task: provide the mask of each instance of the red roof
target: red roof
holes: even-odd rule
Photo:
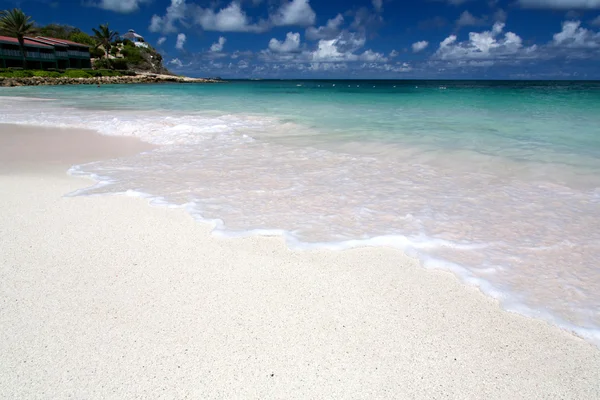
[[[71,45],[89,48],[90,46],[83,44],[63,39],[59,39],[47,37],[43,37],[39,36],[36,38],[40,39],[56,43],[67,45]]]
[[[61,44],[47,40],[38,38],[26,37],[27,39],[40,43],[54,47],[55,46],[64,47],[68,47],[68,45],[66,44]]]
[[[35,42],[28,39],[24,39],[24,44],[28,46],[42,48],[47,48],[51,49],[54,47]],[[2,42],[14,44],[18,45],[19,43],[17,38],[4,36],[0,36],[0,42]]]

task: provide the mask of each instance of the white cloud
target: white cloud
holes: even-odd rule
[[[600,27],[600,15],[598,16],[594,19],[590,21],[590,25],[598,27]]]
[[[269,43],[269,49],[274,52],[279,53],[286,53],[297,52],[300,47],[300,34],[296,33],[288,32],[285,41],[280,41],[274,38],[271,39]]]
[[[553,38],[552,44],[564,48],[593,49],[600,48],[600,32],[595,32],[581,27],[581,21],[567,21],[562,23],[562,31],[554,35]]]
[[[160,46],[165,43],[165,42],[167,38],[163,36],[164,37],[160,37],[157,41],[157,46]]]
[[[392,72],[408,72],[412,70],[411,64],[398,62],[394,64],[384,63],[364,63],[360,65],[360,69],[367,70],[377,71]]]
[[[260,21],[256,24],[253,24],[241,7],[240,3],[236,1],[231,2],[227,7],[217,10],[210,8],[204,8],[192,3],[188,4],[185,0],[171,0],[170,6],[168,7],[164,16],[154,15],[151,20],[149,30],[153,32],[172,33],[178,30],[175,24],[180,24],[186,27],[196,24],[200,26],[207,31],[232,32],[252,32],[259,33],[268,30],[269,26],[265,21]]]
[[[344,17],[339,13],[335,18],[328,20],[325,26],[317,27],[308,27],[305,33],[306,39],[310,40],[331,39],[335,38],[339,34],[341,26],[344,21]]]
[[[412,44],[412,49],[414,53],[420,52],[421,51],[428,47],[429,43],[430,42],[424,41],[419,41]]]
[[[210,48],[210,51],[213,52],[221,52],[226,42],[226,38],[221,36],[222,37],[219,37],[218,41],[212,44]]]
[[[266,31],[269,27],[264,23],[252,24],[246,14],[241,8],[240,4],[234,1],[228,6],[216,12],[211,9],[203,9],[198,7],[195,14],[194,21],[204,29],[208,31],[231,32],[252,32],[257,33]]]
[[[484,25],[486,21],[486,19],[482,17],[483,18],[478,18],[473,15],[468,11],[464,11],[456,21],[456,23],[457,27],[470,26],[475,26]]]
[[[495,22],[506,22],[507,18],[507,14],[503,9],[499,9],[494,13],[493,18]]]
[[[183,50],[186,40],[187,39],[185,34],[184,33],[180,33],[177,35],[176,44],[176,49],[181,50]]]
[[[372,0],[372,4],[375,10],[379,12],[381,12],[383,9],[383,0]]]
[[[359,54],[358,60],[364,61],[375,62],[386,62],[387,58],[381,53],[375,52],[369,49],[364,52],[360,55]]]
[[[366,41],[365,36],[360,36],[355,33],[343,32],[336,38],[329,40],[325,40],[323,39],[318,42],[317,49],[310,54],[310,58],[314,61],[325,61],[329,62],[338,61],[348,61],[357,60],[358,56],[354,52],[363,47]]]
[[[149,0],[100,0],[100,2],[96,4],[100,8],[112,11],[123,13],[130,13],[139,9],[139,5],[145,3],[149,2]]]
[[[517,35],[511,32],[505,33],[503,37],[500,37],[504,29],[505,24],[497,21],[494,25],[491,31],[485,31],[480,33],[474,32],[469,32],[469,40],[464,42],[457,42],[457,35],[451,35],[441,42],[439,47],[433,58],[444,60],[453,60],[457,61],[464,60],[497,60],[509,58],[514,59],[519,56],[529,55],[537,49],[536,45],[529,47],[524,47],[521,38]]]
[[[388,59],[381,53],[375,52],[371,50],[367,50],[360,54],[356,54],[357,50],[363,47],[366,41],[364,36],[357,35],[356,33],[347,32],[343,32],[337,37],[330,40],[320,40],[315,50],[306,54],[309,60],[316,62],[334,62],[363,61],[384,62]]]
[[[174,24],[178,21],[184,19],[187,11],[187,5],[184,0],[171,0],[171,5],[167,7],[166,14],[162,17],[158,15],[152,15],[149,31],[153,32],[172,33],[178,31]]]
[[[522,7],[527,8],[555,9],[561,9],[565,10],[574,9],[600,9],[600,0],[518,0],[518,2]]]
[[[316,14],[309,4],[309,0],[291,0],[291,2],[286,2],[271,16],[271,20],[275,26],[309,26],[314,24],[316,19]]]
[[[399,52],[395,50],[392,50],[389,54],[389,58],[395,58],[399,56]]]
[[[177,58],[175,58],[171,60],[166,64],[173,65],[174,65],[178,67],[183,67],[183,65],[182,61]]]

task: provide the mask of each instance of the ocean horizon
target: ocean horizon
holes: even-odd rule
[[[105,135],[136,137],[159,148],[134,156],[73,166],[69,174],[94,178],[98,184],[67,195],[87,196],[122,194],[148,198],[151,204],[183,208],[200,221],[212,224],[214,234],[223,236],[282,235],[293,250],[331,249],[339,250],[363,246],[395,247],[418,259],[424,267],[447,270],[499,301],[504,309],[547,321],[600,345],[600,105],[600,81],[568,80],[406,80],[322,79],[300,80],[260,79],[205,85],[129,85],[20,87],[0,90],[1,123],[93,129]]]

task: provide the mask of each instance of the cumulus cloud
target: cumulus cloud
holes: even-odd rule
[[[596,49],[600,48],[600,32],[594,32],[580,26],[582,22],[578,21],[567,21],[562,23],[562,28],[561,32],[554,34],[552,44],[563,48],[582,49]]]
[[[493,18],[495,22],[506,22],[507,18],[507,14],[503,9],[499,9],[494,13]]]
[[[355,53],[364,46],[366,41],[365,37],[351,32],[343,32],[337,37],[330,40],[320,40],[316,49],[309,54],[309,58],[315,62],[330,62],[353,61],[386,61],[387,59],[383,54],[369,50],[364,51],[361,55]]]
[[[344,21],[344,17],[340,13],[335,17],[327,21],[326,25],[318,27],[308,27],[305,33],[306,39],[310,40],[331,39],[335,38],[340,32],[341,26]]]
[[[219,37],[218,41],[212,44],[210,48],[210,51],[213,52],[221,52],[223,49],[226,42],[226,38],[221,36],[222,37]]]
[[[300,33],[295,33],[290,32],[286,34],[286,38],[284,41],[280,41],[274,38],[271,39],[269,43],[269,50],[278,53],[290,53],[299,51],[300,45]]]
[[[427,47],[428,47],[429,43],[428,41],[419,41],[412,44],[412,49],[414,53],[417,53],[423,50]]]
[[[203,9],[199,7],[196,10],[194,22],[201,26],[204,30],[210,31],[229,32],[253,32],[257,33],[266,31],[268,28],[265,23],[252,24],[245,12],[241,9],[241,5],[237,2],[233,2],[226,7],[216,12],[211,9]]]
[[[272,23],[277,26],[309,26],[314,24],[316,19],[316,14],[310,5],[309,0],[292,0],[283,4],[271,17]]]
[[[96,5],[100,8],[121,13],[130,13],[135,11],[139,9],[139,5],[145,3],[149,2],[149,0],[102,0]]]
[[[152,16],[149,28],[150,32],[155,32],[172,33],[177,31],[175,23],[185,18],[187,10],[187,5],[185,0],[171,0],[170,6],[166,8],[166,13],[164,16],[154,15]]]
[[[576,9],[600,9],[600,0],[518,0],[518,2],[522,7],[527,8],[550,9],[561,9],[565,10]]]
[[[183,50],[186,40],[187,39],[185,34],[184,33],[180,33],[177,35],[176,44],[176,49],[181,50]]]
[[[456,26],[460,28],[460,27],[469,26],[477,26],[484,25],[486,22],[486,18],[483,17],[479,18],[476,17],[468,11],[465,10],[456,21]]]
[[[170,65],[173,65],[177,67],[183,67],[183,64],[181,60],[177,58],[175,58],[168,61],[169,66]]]
[[[372,0],[372,4],[374,8],[377,12],[379,12],[383,11],[383,0]]]
[[[396,50],[392,50],[389,54],[389,58],[395,58],[399,56],[399,52]]]
[[[509,57],[513,59],[518,56],[523,56],[530,54],[536,50],[537,46],[524,47],[522,39],[516,34],[511,32],[507,32],[501,37],[506,24],[500,22],[496,22],[491,31],[485,31],[480,33],[474,32],[469,32],[469,40],[464,42],[457,42],[457,35],[451,35],[442,41],[433,57],[442,60],[501,60]]]
[[[204,8],[192,3],[188,4],[185,0],[171,0],[170,6],[168,7],[164,16],[153,15],[149,28],[151,32],[173,33],[177,31],[177,23],[187,28],[193,24],[201,26],[205,31],[234,32],[250,32],[259,33],[268,30],[269,26],[264,20],[254,24],[242,9],[240,3],[236,1],[231,2],[228,6],[220,9]]]
[[[163,36],[164,37],[160,37],[157,41],[157,46],[160,46],[165,43],[165,42],[167,38]]]

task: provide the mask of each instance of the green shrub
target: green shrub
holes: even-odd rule
[[[33,71],[27,70],[11,70],[7,72],[6,73],[6,77],[22,78],[33,77],[34,75]]]
[[[80,70],[66,70],[63,76],[65,77],[72,78],[89,78],[90,76],[90,74],[88,72]]]
[[[101,49],[99,48],[91,48],[90,50],[90,54],[92,58],[101,58],[105,56],[105,52]]]
[[[121,51],[128,63],[132,64],[136,64],[140,63],[144,61],[141,50],[135,46],[131,47],[127,46]]]
[[[43,71],[38,70],[34,71],[30,71],[33,73],[33,76],[42,77],[58,78],[58,77],[62,76],[62,74],[58,72],[54,71]]]
[[[74,42],[83,44],[91,46],[95,46],[95,42],[93,38],[89,35],[83,32],[74,32],[69,35],[68,40],[70,40]]]
[[[93,67],[96,69],[100,70],[103,69],[111,69],[112,67],[112,65],[111,60],[105,58],[101,58],[96,60],[95,61]]]
[[[125,47],[135,47],[135,45],[132,41],[128,39],[124,39],[123,42],[122,42]]]
[[[117,70],[127,70],[128,68],[128,63],[126,59],[112,59],[111,62],[112,68],[116,69]]]

